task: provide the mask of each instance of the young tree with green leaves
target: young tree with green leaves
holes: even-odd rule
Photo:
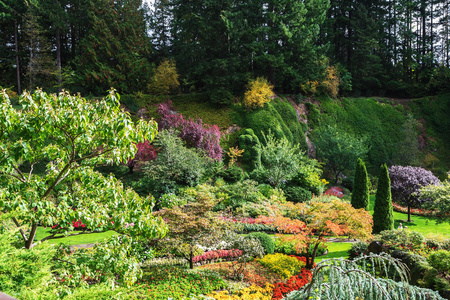
[[[21,109],[13,109],[5,92],[1,95],[0,134],[0,213],[9,215],[20,230],[26,248],[33,248],[38,225],[50,227],[57,224],[67,233],[74,230],[73,222],[80,220],[90,232],[97,230],[114,230],[132,235],[142,235],[148,238],[153,238],[165,235],[167,228],[162,219],[152,217],[151,212],[154,203],[151,197],[141,198],[131,189],[125,190],[121,182],[112,176],[106,177],[92,170],[94,166],[101,164],[118,164],[135,155],[136,149],[135,143],[153,139],[157,131],[155,123],[141,120],[135,125],[127,113],[120,109],[118,96],[113,89],[105,99],[94,102],[89,102],[83,98],[65,93],[49,95],[39,90],[33,94],[25,93],[20,97]]]
[[[204,186],[200,186],[200,189],[195,196],[195,200],[191,201],[184,205],[171,208],[165,208],[154,213],[154,215],[163,218],[167,223],[169,227],[169,232],[162,242],[173,247],[188,260],[191,269],[193,269],[193,257],[202,251],[197,245],[210,245],[217,241],[224,233],[224,221],[219,218],[217,213],[213,212],[212,210],[219,200]]]
[[[317,156],[326,163],[327,168],[334,174],[336,183],[338,181],[341,174],[345,171],[354,168],[355,163],[359,157],[366,155],[369,149],[364,138],[360,138],[353,134],[347,132],[343,129],[340,129],[336,126],[328,125],[317,130],[313,136],[313,141],[316,147]]]
[[[375,204],[373,218],[373,232],[378,233],[385,230],[390,230],[394,229],[394,222],[392,201],[391,192],[391,188],[389,174],[387,166],[384,163],[380,168],[380,172],[378,182],[378,186],[375,200]]]
[[[352,206],[356,209],[363,208],[368,211],[369,209],[369,195],[370,183],[367,172],[366,167],[362,159],[359,158],[357,163],[355,172],[353,190],[351,196],[351,202]]]

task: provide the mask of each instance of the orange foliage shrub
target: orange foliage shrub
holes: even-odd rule
[[[272,90],[274,86],[269,83],[264,77],[259,77],[255,80],[251,80],[248,85],[248,89],[245,93],[243,103],[246,108],[251,108],[262,107],[265,103],[270,101],[270,97],[274,94]]]

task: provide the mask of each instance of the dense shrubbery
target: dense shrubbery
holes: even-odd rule
[[[183,115],[175,112],[170,99],[168,102],[160,104],[158,107],[158,112],[162,118],[161,119],[158,124],[160,129],[177,129],[180,131],[179,135],[186,143],[189,146],[204,150],[211,159],[222,160],[222,150],[219,143],[220,141],[221,134],[217,125],[209,125],[203,124],[201,119],[197,120],[190,119],[185,119]]]
[[[266,254],[273,254],[275,246],[273,238],[267,234],[263,232],[252,232],[247,236],[258,239],[261,243],[264,249]]]
[[[276,273],[281,275],[285,279],[289,278],[294,275],[298,274],[303,267],[305,266],[305,262],[299,261],[296,257],[290,256],[283,254],[277,253],[275,254],[268,254],[261,259],[258,260],[261,264],[267,267]]]

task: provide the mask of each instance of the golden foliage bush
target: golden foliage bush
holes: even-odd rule
[[[147,87],[149,93],[156,95],[165,95],[173,93],[179,88],[180,84],[178,80],[179,75],[178,75],[176,67],[174,60],[169,60],[165,59],[161,63],[157,68]]]
[[[324,93],[325,93],[331,97],[335,97],[337,96],[339,92],[339,88],[340,80],[336,67],[332,66],[328,66],[326,71],[327,75],[325,79],[320,85],[320,86]]]
[[[247,108],[251,108],[262,107],[265,103],[270,102],[270,97],[274,94],[272,90],[273,86],[266,79],[262,77],[258,77],[257,79],[253,80],[252,79],[248,85],[248,89],[245,93],[244,98],[244,106]]]

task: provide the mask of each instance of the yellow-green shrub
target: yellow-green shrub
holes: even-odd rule
[[[177,90],[180,84],[178,80],[179,76],[176,69],[175,61],[166,59],[162,61],[160,65],[157,68],[147,87],[148,91],[152,94],[159,95],[166,95]]]
[[[244,106],[248,108],[262,107],[265,103],[270,101],[270,97],[274,94],[272,90],[273,86],[263,77],[259,77],[256,79],[250,81],[248,85],[248,89],[245,93],[244,98]]]
[[[298,274],[305,265],[305,264],[294,257],[289,256],[284,254],[277,253],[275,254],[269,254],[258,260],[262,265],[269,268],[273,272],[278,274],[284,278],[289,278],[294,275]]]

